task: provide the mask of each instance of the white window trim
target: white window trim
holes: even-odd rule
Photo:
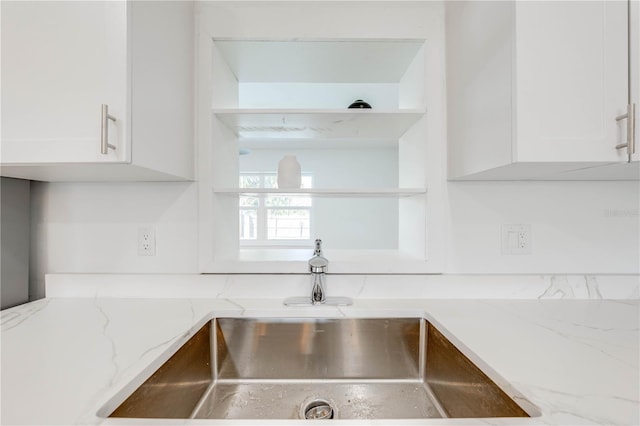
[[[239,239],[239,246],[243,248],[275,247],[284,249],[289,248],[307,247],[314,242],[314,204],[311,197],[311,206],[271,207],[266,206],[264,200],[269,194],[262,194],[257,196],[250,196],[253,198],[259,198],[259,203],[257,209],[250,207],[244,207],[238,206],[239,213],[243,210],[257,210],[257,239],[253,240],[245,240]],[[284,209],[309,210],[309,239],[268,239],[268,209]],[[261,176],[260,180],[261,188],[264,188],[265,177],[270,176],[277,176],[277,172],[240,172],[239,176]],[[301,176],[314,178],[312,173],[303,172]]]

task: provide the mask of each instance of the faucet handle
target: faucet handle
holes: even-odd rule
[[[326,273],[328,265],[328,261],[322,254],[322,250],[321,246],[322,242],[320,239],[315,239],[315,245],[314,254],[312,258],[308,261],[310,273]]]
[[[322,273],[326,273],[328,268],[328,263],[329,263],[327,259],[321,256],[313,256],[308,262],[310,272],[316,274]]]

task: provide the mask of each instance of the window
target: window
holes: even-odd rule
[[[311,242],[312,204],[312,199],[310,195],[282,194],[258,194],[239,196],[239,237],[241,245],[248,246],[254,246],[279,245],[283,246],[298,245],[307,245]],[[277,188],[276,181],[277,177],[275,173],[240,173],[240,188]],[[302,188],[312,188],[312,176],[303,174],[302,179]]]

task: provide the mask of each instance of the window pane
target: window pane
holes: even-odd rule
[[[259,188],[261,187],[260,176],[258,175],[241,175],[239,178],[239,187],[242,188]]]
[[[259,201],[257,197],[241,196],[239,198],[239,204],[240,208],[247,207],[257,208],[259,204]]]
[[[240,209],[239,214],[239,230],[240,232],[239,236],[240,240],[257,240],[257,210],[247,209]]]
[[[268,209],[268,227],[267,238],[271,240],[276,239],[289,239],[293,240],[300,239],[310,239],[310,211],[305,209]]]
[[[277,188],[277,176],[275,175],[265,175],[264,178],[264,188]]]
[[[288,205],[292,207],[311,207],[312,205],[312,198],[308,196],[294,196],[289,200],[289,204]]]
[[[270,207],[311,207],[312,204],[311,197],[303,195],[278,195],[276,196],[267,196],[265,200],[265,206]]]
[[[239,240],[254,244],[265,244],[267,240],[275,241],[275,245],[279,245],[278,240],[310,240],[311,236],[310,227],[311,218],[312,198],[307,194],[266,194],[260,195],[251,194],[238,197],[239,215]],[[260,188],[273,189],[277,188],[277,172],[259,173],[244,173],[239,176],[239,187],[251,190]],[[301,188],[312,188],[312,176],[307,174],[302,176]]]
[[[306,188],[306,189],[314,187],[312,185],[312,176],[302,176],[301,183],[301,188]]]

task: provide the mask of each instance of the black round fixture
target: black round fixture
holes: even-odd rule
[[[360,99],[359,99],[355,101],[347,108],[352,109],[370,109],[372,108],[371,105],[364,101]]]

